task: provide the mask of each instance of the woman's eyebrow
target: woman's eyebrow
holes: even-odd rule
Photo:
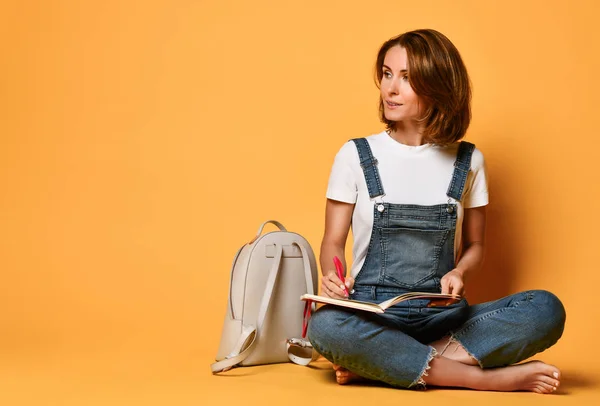
[[[387,68],[388,70],[392,71],[392,69],[386,65],[384,63],[383,68]],[[401,72],[399,73],[404,73],[409,72],[405,69],[403,69],[399,71]]]

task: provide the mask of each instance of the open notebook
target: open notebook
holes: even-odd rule
[[[447,306],[459,302],[462,297],[455,295],[426,292],[410,292],[392,298],[378,304],[348,299],[337,299],[328,297],[309,294],[305,294],[300,297],[301,300],[328,304],[377,313],[384,313],[386,309],[396,304],[407,300],[416,299],[425,299],[429,300],[428,307],[443,306]]]

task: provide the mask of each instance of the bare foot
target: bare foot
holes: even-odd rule
[[[362,377],[338,365],[333,364],[333,368],[336,373],[336,380],[338,384],[343,385],[348,384],[354,381],[364,380],[365,378]]]
[[[531,391],[543,394],[555,392],[559,385],[560,371],[554,366],[538,361],[531,361],[526,363],[514,365],[502,368],[484,369],[481,384],[477,389],[501,391]]]

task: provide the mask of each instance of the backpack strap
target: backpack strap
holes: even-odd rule
[[[273,290],[279,271],[282,259],[283,248],[279,243],[276,247],[276,253],[273,265],[270,271],[267,279],[266,286],[260,306],[256,325],[243,325],[242,329],[242,333],[235,346],[233,351],[223,360],[211,364],[211,369],[214,374],[221,372],[225,372],[241,362],[249,356],[254,349],[256,342],[256,334],[258,329],[262,326],[272,295]]]
[[[304,366],[307,366],[310,362],[315,361],[319,358],[320,354],[313,348],[311,343],[307,339],[299,338],[293,338],[287,340],[286,345],[287,350],[289,359],[296,364]]]
[[[253,326],[243,325],[242,329],[242,333],[233,350],[224,360],[211,364],[211,370],[213,374],[229,371],[234,366],[240,363],[249,356],[255,347],[256,341],[256,335],[257,329]]]
[[[292,362],[301,365],[306,366],[312,361],[316,360],[319,356],[318,352],[314,350],[310,341],[304,338],[291,338],[286,341],[286,346],[288,357]],[[307,289],[307,293],[314,294],[314,287],[308,254],[305,248],[301,245],[295,242],[291,245],[296,245],[301,251],[303,259],[305,276]],[[311,304],[313,312],[316,307],[316,302]]]

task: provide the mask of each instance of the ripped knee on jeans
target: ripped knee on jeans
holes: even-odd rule
[[[464,352],[464,356],[469,358],[468,360],[476,363],[475,365],[477,365],[483,368],[483,366],[479,359],[466,349],[466,348],[452,333],[449,337],[448,341],[444,347],[438,355],[457,360],[460,362],[467,361],[467,359],[464,360],[458,359],[455,356],[456,351],[461,350]]]

